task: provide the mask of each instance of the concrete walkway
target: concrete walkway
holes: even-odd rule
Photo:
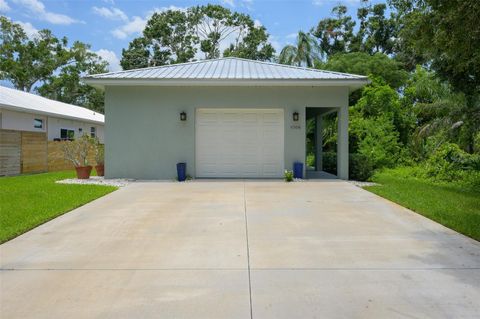
[[[135,183],[60,217],[0,246],[0,318],[263,318],[478,318],[480,311],[480,244],[346,182],[331,180],[288,184],[280,181],[199,181],[188,183],[157,182]]]

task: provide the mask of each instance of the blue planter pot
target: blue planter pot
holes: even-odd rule
[[[293,172],[294,178],[302,179],[303,177],[303,163],[299,162],[295,162],[293,165]]]
[[[186,180],[186,163],[177,163],[177,175],[178,181],[180,181],[181,182]]]

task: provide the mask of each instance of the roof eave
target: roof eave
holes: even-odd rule
[[[280,80],[274,79],[270,80],[266,79],[259,80],[251,79],[169,79],[138,79],[140,78],[121,79],[87,78],[82,78],[85,83],[95,87],[103,89],[107,86],[316,86],[320,87],[347,86],[352,91],[369,84],[368,77],[359,77],[352,79],[290,79]]]
[[[42,115],[54,117],[80,121],[85,122],[104,125],[105,123],[104,121],[84,118],[57,113],[52,112],[48,112],[26,108],[14,105],[0,104],[0,108],[6,109],[12,111],[20,112],[25,113],[29,113]]]

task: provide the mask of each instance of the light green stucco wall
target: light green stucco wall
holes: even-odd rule
[[[195,177],[195,108],[283,108],[285,116],[285,154],[284,162],[287,169],[291,169],[294,161],[305,162],[305,107],[346,107],[348,102],[348,89],[343,87],[319,88],[315,87],[144,87],[106,87],[105,113],[106,117],[105,129],[106,149],[106,178],[167,179],[173,179],[176,175],[176,162],[187,162],[187,173]],[[295,123],[300,129],[293,128],[292,113],[296,111],[300,113],[300,121]],[[180,122],[179,115],[181,111],[186,111],[188,118],[186,122]]]

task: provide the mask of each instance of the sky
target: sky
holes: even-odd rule
[[[259,24],[265,26],[270,36],[270,41],[278,53],[285,44],[294,42],[296,34],[299,30],[307,31],[316,25],[320,19],[330,16],[331,9],[338,4],[343,4],[347,6],[351,15],[355,17],[357,8],[362,4],[360,0],[237,0],[187,1],[179,0],[175,1],[125,0],[77,0],[73,1],[45,0],[0,0],[0,14],[8,17],[13,21],[22,25],[27,34],[32,35],[40,29],[50,29],[58,37],[66,36],[70,43],[77,40],[90,44],[92,50],[109,62],[111,71],[120,70],[119,60],[123,48],[127,48],[130,41],[140,35],[149,17],[156,11],[187,8],[196,5],[201,5],[209,3],[222,5],[232,10],[248,14]],[[371,0],[371,3],[382,2],[381,0]]]

